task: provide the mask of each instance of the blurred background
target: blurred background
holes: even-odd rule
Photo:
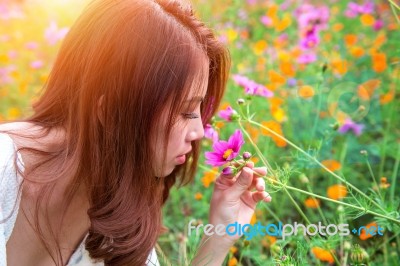
[[[399,123],[400,25],[398,1],[328,1],[194,0],[193,4],[197,14],[229,48],[233,62],[227,91],[219,113],[207,128],[203,151],[212,151],[213,141],[226,140],[238,127],[244,132],[246,142],[241,151],[249,151],[254,155],[251,159],[258,166],[268,165],[267,188],[273,199],[271,203],[259,203],[251,224],[285,223],[324,224],[349,224],[349,229],[383,227],[383,235],[371,235],[365,230],[345,236],[294,236],[283,239],[278,236],[257,236],[248,241],[242,238],[230,251],[224,265],[399,265],[400,246],[399,184],[400,136]],[[80,0],[0,0],[0,122],[29,116],[31,103],[38,97],[50,71],[63,38],[88,1]],[[193,219],[198,224],[207,224],[210,199],[214,181],[222,169],[205,164],[203,155],[194,183],[178,189],[173,187],[170,199],[164,209],[164,222],[170,231],[160,237],[157,249],[162,265],[189,265],[200,238],[188,234],[188,222]],[[240,123],[232,118],[239,114],[242,119]],[[239,97],[245,101],[241,106],[237,102]],[[251,121],[247,120],[249,114],[253,114]]]

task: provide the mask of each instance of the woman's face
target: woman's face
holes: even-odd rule
[[[201,84],[200,90],[191,88],[188,99],[186,101],[186,105],[187,107],[184,112],[178,115],[177,121],[172,128],[169,137],[169,139],[165,161],[164,169],[162,170],[163,157],[163,152],[162,148],[164,144],[163,139],[166,133],[166,126],[167,118],[165,114],[169,112],[163,112],[162,121],[159,125],[156,134],[157,142],[154,147],[155,153],[154,167],[155,171],[155,176],[160,177],[168,176],[174,169],[178,165],[183,164],[187,159],[187,154],[191,151],[192,147],[191,142],[203,138],[204,134],[204,128],[200,111],[201,102],[204,98],[206,94],[208,83],[208,68],[206,69],[207,77],[202,76],[203,81],[195,82],[195,84]],[[195,101],[195,109],[189,109],[190,103]]]

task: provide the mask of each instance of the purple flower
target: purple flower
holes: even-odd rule
[[[347,118],[342,126],[339,128],[338,132],[343,134],[351,130],[357,136],[361,135],[362,131],[363,131],[364,125],[362,124],[358,124],[351,120],[352,119]]]
[[[232,121],[233,116],[237,115],[237,112],[230,106],[229,106],[224,110],[219,111],[219,116],[225,120],[229,122]]]
[[[239,75],[240,74],[236,74],[234,75],[233,76],[233,80],[234,80],[236,84],[245,88],[245,92],[246,94],[263,96],[264,97],[269,98],[273,96],[273,92],[268,89],[264,86],[255,82],[256,81],[251,80],[245,76]]]
[[[214,142],[213,147],[213,152],[205,152],[206,164],[214,166],[219,166],[223,165],[228,162],[233,160],[239,153],[242,145],[245,143],[242,134],[240,130],[236,130],[233,135],[230,136],[228,141],[224,141],[222,140]]]
[[[204,134],[205,138],[211,139],[213,142],[218,141],[219,138],[218,133],[210,124],[207,124],[204,129]]]
[[[293,87],[297,85],[297,80],[294,78],[289,78],[287,81],[287,83],[289,87]]]

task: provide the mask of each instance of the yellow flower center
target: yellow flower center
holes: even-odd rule
[[[225,159],[226,159],[232,154],[233,150],[231,149],[229,149],[225,151],[223,157]]]

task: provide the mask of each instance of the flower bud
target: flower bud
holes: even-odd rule
[[[347,251],[351,250],[351,243],[348,241],[344,241],[343,246],[344,250]]]
[[[301,174],[299,177],[301,183],[305,184],[309,183],[309,180],[305,174]]]
[[[322,67],[322,73],[323,73],[327,70],[328,66],[327,63],[324,63]]]
[[[337,131],[339,127],[339,123],[338,122],[334,122],[336,123],[329,125],[333,128],[332,129],[336,131],[336,129]]]
[[[362,155],[367,156],[368,154],[369,153],[365,150],[361,150],[360,153]]]
[[[244,160],[246,160],[250,159],[252,155],[251,154],[250,152],[244,152],[242,156]]]
[[[222,171],[222,174],[226,175],[230,175],[234,174],[234,169],[235,171],[234,167],[230,166],[227,166],[229,167],[225,167]]]
[[[351,252],[350,257],[351,261],[356,264],[363,264],[369,261],[369,256],[367,252],[357,244],[355,244]]]
[[[235,110],[230,117],[230,120],[233,121],[238,121],[240,117],[240,116]]]
[[[245,103],[245,100],[241,98],[237,100],[237,102],[240,106],[241,105]]]

